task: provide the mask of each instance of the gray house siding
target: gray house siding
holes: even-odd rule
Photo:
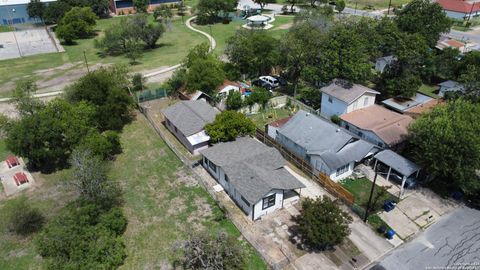
[[[166,119],[165,124],[170,132],[174,134],[177,139],[187,148],[190,153],[195,155],[199,153],[199,151],[208,148],[209,144],[209,142],[208,141],[194,145],[191,144],[187,139],[171,122]]]

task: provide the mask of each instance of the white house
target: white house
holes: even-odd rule
[[[165,125],[190,152],[195,155],[202,149],[208,148],[210,137],[206,134],[204,129],[205,125],[214,121],[215,117],[219,112],[219,111],[211,106],[203,100],[194,100],[190,101],[181,101],[161,111],[165,119]]]
[[[254,139],[248,137],[244,137],[232,142],[220,143],[200,152],[202,156],[202,164],[209,173],[216,179],[226,192],[248,217],[255,220],[278,209],[283,207],[285,200],[296,197],[298,200],[298,193],[294,190],[306,187],[284,168],[287,163],[276,149],[269,147]]]
[[[313,167],[316,170],[325,174],[335,181],[348,177],[352,174],[355,164],[372,155],[378,151],[378,147],[357,137],[351,133],[326,120],[304,111],[300,110],[284,125],[278,131],[276,137],[276,141],[290,151],[310,162]]]
[[[321,88],[322,95],[321,104],[321,112],[322,116],[329,118],[335,115],[339,116],[345,113],[348,113],[355,110],[364,108],[373,105],[375,101],[375,95],[379,94],[379,92],[364,86],[356,84],[352,84],[340,79],[335,79],[331,84],[325,87]]]
[[[439,88],[440,87],[439,91],[438,96],[443,97],[444,97],[447,92],[456,92],[465,93],[465,87],[461,84],[455,81],[449,80],[438,84]]]

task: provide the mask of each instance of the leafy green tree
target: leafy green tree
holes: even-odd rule
[[[237,5],[237,0],[199,0],[197,7],[197,11],[198,15],[197,19],[197,23],[202,24],[207,24],[216,22],[220,19],[219,14],[223,13],[224,15],[231,11],[235,9]]]
[[[278,50],[278,41],[272,37],[265,31],[253,31],[245,29],[242,29],[237,31],[235,35],[227,40],[227,45],[225,52],[231,63],[232,63],[238,67],[241,73],[251,76],[258,76],[264,74],[270,74],[271,70],[278,62],[279,55]]]
[[[276,0],[254,0],[253,2],[259,5],[260,5],[261,11],[262,13],[266,5],[276,3]]]
[[[51,2],[50,1],[48,5],[46,5],[45,10],[43,14],[43,18],[46,24],[55,24],[59,22],[64,15],[65,14],[73,7],[69,5],[69,4],[62,1],[53,1],[55,2]]]
[[[345,9],[346,4],[344,0],[336,0],[335,9],[336,10],[340,13]]]
[[[32,0],[28,3],[27,8],[27,12],[29,17],[33,18],[37,18],[41,20],[43,20],[44,13],[46,8],[44,3],[39,0]]]
[[[109,12],[109,7],[110,3],[109,0],[87,0],[86,3],[92,10],[97,16],[101,16],[103,17],[108,16]]]
[[[248,118],[242,113],[234,111],[227,110],[217,115],[214,121],[205,127],[206,132],[210,137],[213,143],[221,142],[234,141],[238,137],[252,135],[255,133],[255,124]]]
[[[163,22],[164,23],[169,23],[173,16],[173,14],[172,9],[165,5],[160,5],[162,6],[159,6],[154,9],[153,16],[155,20],[159,20]]]
[[[125,56],[130,59],[130,64],[133,65],[137,64],[137,60],[141,57],[143,53],[142,50],[142,45],[139,41],[134,39],[127,40],[126,47]]]
[[[143,74],[139,73],[135,73],[132,77],[132,90],[135,91],[140,91],[144,90],[147,79]]]
[[[446,79],[455,78],[458,69],[460,64],[459,57],[460,59],[460,51],[455,48],[446,48],[439,52],[435,59],[434,58],[435,64],[435,75]]]
[[[341,243],[350,233],[349,224],[353,221],[351,216],[347,213],[341,210],[337,204],[329,198],[325,196],[321,198],[314,199],[306,198],[302,203],[302,208],[299,215],[296,219],[298,227],[298,231],[304,244],[314,249],[324,250],[329,249],[336,245]]]
[[[108,130],[121,130],[123,126],[131,121],[132,113],[133,99],[130,97],[126,88],[129,84],[128,70],[120,66],[116,66],[109,68],[102,68],[89,73],[81,78],[75,83],[70,86],[66,89],[66,96],[67,100],[74,103],[78,103],[84,101],[94,106],[95,114],[95,119],[98,127],[101,131]]]
[[[147,15],[143,14],[139,14],[130,18],[128,22],[128,34],[130,34],[132,39],[138,38],[146,44],[147,48],[155,48],[157,40],[163,35],[164,31],[165,33],[165,28],[163,24],[159,23],[149,23]]]
[[[36,112],[44,107],[44,103],[40,100],[38,98],[34,98],[33,95],[37,90],[37,86],[34,81],[30,80],[25,80],[27,81],[22,81],[18,82],[15,90],[10,101],[15,107],[17,111],[21,117],[35,114]]]
[[[193,62],[199,59],[206,59],[209,57],[210,53],[210,46],[208,43],[204,42],[190,49],[186,57],[183,62],[184,66],[188,68],[193,64]]]
[[[22,196],[6,202],[4,206],[4,211],[8,229],[13,232],[17,234],[25,236],[35,232],[39,230],[44,225],[45,219],[41,212],[37,208],[33,208],[31,203],[28,202],[28,198],[24,195]]]
[[[396,97],[401,99],[403,98],[407,99],[415,95],[422,83],[420,76],[417,74],[413,73],[409,70],[402,69],[396,64],[392,64],[382,73],[381,80],[377,85],[377,87],[385,98],[390,97]]]
[[[207,59],[198,59],[194,61],[191,66],[188,70],[186,75],[187,89],[192,92],[197,91],[201,91],[209,95],[213,95],[216,88],[221,85],[225,78],[225,74],[223,70],[221,61],[211,54]]]
[[[58,24],[56,31],[58,37],[64,40],[67,44],[71,44],[75,39],[84,38],[91,36],[94,32],[94,27],[98,18],[92,11],[91,8],[87,7],[82,8],[78,7],[74,7],[67,12],[62,18]]]
[[[185,87],[187,80],[187,73],[186,69],[182,68],[175,70],[173,74],[168,80],[166,83],[166,85],[169,95],[175,97],[178,95],[180,90]]]
[[[86,135],[82,140],[80,144],[77,149],[88,151],[92,153],[92,155],[97,156],[104,160],[111,159],[117,154],[121,152],[121,148],[119,140],[119,136],[117,132],[113,131],[107,131],[103,134],[101,134],[95,130]]]
[[[50,172],[60,168],[66,168],[68,158],[72,150],[80,143],[84,136],[94,129],[95,123],[95,109],[89,104],[82,102],[73,105],[62,99],[55,99],[31,115],[27,115],[16,121],[13,121],[7,130],[6,144],[8,149],[17,155],[24,157],[28,160],[29,167],[34,170],[40,170],[43,172]]]
[[[149,0],[133,0],[133,6],[136,11],[140,13],[146,13],[148,8],[149,2]]]
[[[241,108],[243,104],[242,96],[240,92],[238,91],[230,91],[227,97],[226,101],[226,105],[228,110],[237,110]]]
[[[77,203],[72,203],[63,209],[61,213],[51,221],[47,223],[42,232],[35,240],[35,246],[39,253],[46,261],[46,269],[115,269],[122,265],[126,257],[125,246],[121,236],[128,222],[118,207],[106,209],[94,204],[88,203],[80,203],[79,207]]]
[[[251,106],[257,103],[258,104],[263,108],[264,110],[270,98],[271,94],[265,89],[258,87],[253,87],[253,90],[250,95],[246,97],[245,102],[246,105]]]
[[[78,149],[74,150],[70,158],[70,162],[72,170],[71,175],[71,179],[68,183],[75,190],[78,195],[80,200],[103,206],[111,206],[119,197],[119,191],[110,179],[108,179],[105,165],[102,161],[100,156],[96,156],[94,152],[87,148],[88,149]]]
[[[433,48],[437,42],[441,34],[449,31],[452,25],[452,20],[448,18],[440,5],[429,0],[414,0],[409,3],[403,8],[398,11],[395,20],[401,30],[413,34],[418,33],[423,35],[428,45]]]
[[[436,107],[431,111],[423,115],[414,122],[409,128],[414,159],[420,165],[433,177],[438,181],[442,181],[446,186],[451,188],[460,187],[466,194],[474,194],[480,191],[480,181],[475,177],[475,172],[480,166],[480,124],[478,117],[480,114],[480,105],[460,99],[458,100],[449,102],[445,105]]]
[[[305,22],[294,25],[285,35],[280,42],[280,52],[285,75],[286,75],[287,79],[293,83],[295,97],[297,93],[297,88],[303,72],[318,54],[318,49],[320,46],[320,42],[324,39],[324,35],[316,25],[308,22]]]
[[[313,87],[308,86],[300,89],[300,93],[298,97],[298,99],[302,101],[302,102],[316,110],[320,108],[321,102],[321,95],[318,89]]]
[[[182,250],[184,255],[181,260],[182,265],[184,269],[246,269],[246,264],[244,250],[242,246],[238,244],[238,240],[223,232],[218,234],[212,234],[203,232],[196,235],[190,235],[188,239],[182,244]]]

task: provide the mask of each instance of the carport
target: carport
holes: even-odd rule
[[[374,156],[375,160],[374,171],[377,167],[377,162],[379,161],[389,167],[386,178],[388,182],[392,168],[402,176],[402,181],[400,193],[399,197],[402,198],[404,191],[404,186],[407,178],[414,174],[418,177],[420,171],[420,167],[411,161],[396,153],[391,150],[385,150],[378,153]]]

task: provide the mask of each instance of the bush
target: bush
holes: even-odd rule
[[[5,212],[7,213],[6,218],[9,230],[17,234],[22,235],[27,235],[33,233],[37,231],[44,225],[45,219],[41,212],[37,209],[31,207],[25,196],[19,198],[8,202],[5,207]]]
[[[122,213],[120,208],[103,209],[93,204],[85,204],[78,206],[75,202],[68,206],[54,219],[46,224],[42,233],[38,235],[35,242],[38,252],[47,262],[47,269],[115,269],[121,265],[126,257],[125,246],[121,237],[119,237],[124,230],[126,220]]]
[[[332,115],[331,117],[331,121],[336,124],[339,125],[340,125],[341,121],[341,118],[337,115]]]
[[[94,27],[98,18],[92,11],[90,7],[86,7],[82,8],[78,7],[74,7],[67,12],[62,18],[59,23],[56,29],[57,36],[61,39],[63,39],[67,44],[71,44],[75,39],[84,38],[91,36],[94,32]]]
[[[241,108],[243,103],[241,93],[237,91],[230,91],[226,101],[226,105],[228,110],[237,110]]]

